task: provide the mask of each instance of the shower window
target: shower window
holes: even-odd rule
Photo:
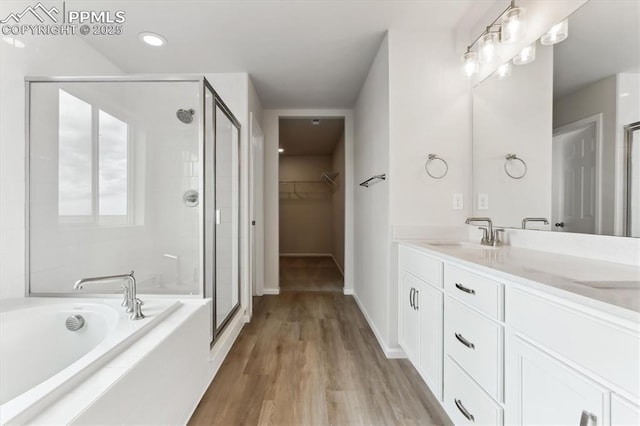
[[[131,194],[129,176],[129,126],[126,122],[87,102],[59,88],[59,109],[58,132],[59,141],[58,164],[58,214],[60,223],[89,223],[101,225],[123,225],[131,223],[131,216],[129,198]]]

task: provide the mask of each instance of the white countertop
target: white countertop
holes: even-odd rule
[[[463,242],[458,245],[449,245],[427,240],[395,239],[394,242],[412,247],[428,254],[465,266],[470,266],[508,281],[538,289],[608,313],[640,324],[640,268],[633,266],[509,246],[497,248],[484,247],[479,244]]]

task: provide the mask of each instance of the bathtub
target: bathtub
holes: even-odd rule
[[[147,300],[143,308],[146,318],[136,321],[130,320],[117,299],[71,299],[49,298],[26,298],[11,300],[3,300],[0,309],[0,424],[11,422],[21,422],[67,392],[126,348],[179,308],[180,302],[173,300]],[[71,315],[81,315],[86,322],[78,331],[68,331],[65,322]]]

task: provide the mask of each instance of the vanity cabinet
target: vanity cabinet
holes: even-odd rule
[[[446,255],[438,257],[439,252],[400,244],[398,257],[400,345],[455,424],[512,425],[578,425],[583,426],[640,425],[640,323],[632,317],[616,315],[605,306],[601,309],[581,303],[570,294],[547,289],[546,285],[502,273],[493,274],[491,267],[475,267],[473,263]]]
[[[399,288],[399,344],[437,398],[442,400],[443,346],[442,340],[443,322],[442,263],[438,261],[406,247],[400,247],[399,252],[398,276]]]

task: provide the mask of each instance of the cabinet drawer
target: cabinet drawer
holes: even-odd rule
[[[468,304],[497,320],[503,320],[503,285],[468,271],[446,263],[444,270],[444,280],[447,293]]]
[[[503,380],[503,327],[472,310],[450,297],[445,298],[445,353],[455,360],[462,367],[496,400],[501,401],[503,392],[502,386]]]
[[[597,375],[637,398],[640,394],[640,335],[637,328],[633,330],[607,321],[591,311],[583,311],[581,307],[562,301],[556,301],[511,287],[506,291],[506,322],[510,327],[568,360],[572,363]]]
[[[442,262],[423,254],[418,251],[402,245],[399,245],[399,268],[403,269],[411,273],[430,284],[442,288]]]
[[[444,403],[446,411],[455,425],[469,424],[490,425],[502,425],[502,408],[494,401],[449,357],[445,357],[445,370]]]

